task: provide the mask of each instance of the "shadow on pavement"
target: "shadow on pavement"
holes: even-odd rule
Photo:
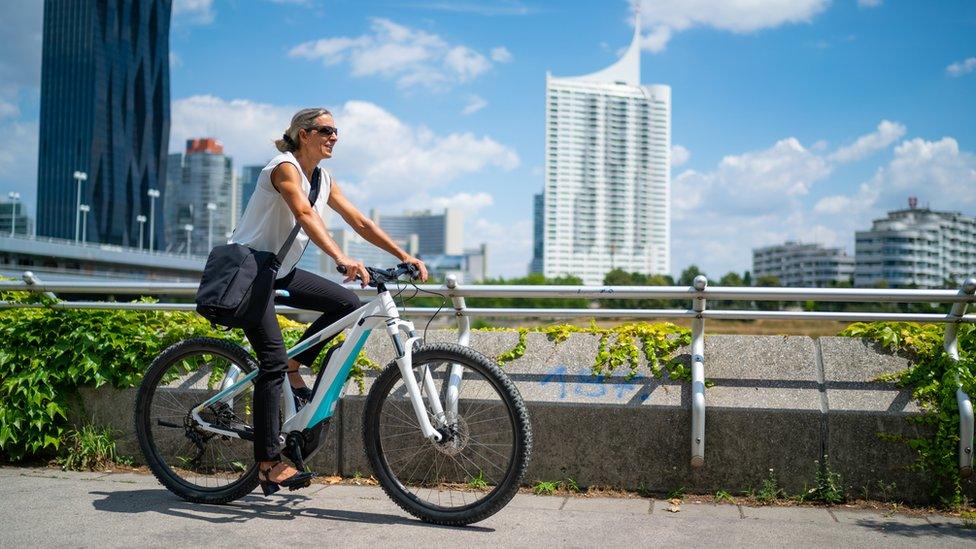
[[[951,537],[972,540],[976,540],[976,530],[966,528],[961,526],[945,523],[918,525],[871,519],[856,520],[857,525],[875,530],[881,533],[911,538],[940,538]]]
[[[292,520],[305,517],[355,523],[409,525],[451,529],[460,528],[470,532],[493,532],[494,529],[475,526],[455,527],[428,524],[419,520],[396,515],[334,509],[307,508],[299,506],[312,500],[307,496],[295,494],[276,496],[272,501],[256,496],[247,496],[237,501],[225,505],[196,504],[180,499],[163,489],[142,489],[127,491],[91,491],[91,495],[104,497],[93,501],[93,507],[99,511],[130,514],[153,512],[180,518],[204,521],[214,524],[241,523],[255,519],[278,520]]]

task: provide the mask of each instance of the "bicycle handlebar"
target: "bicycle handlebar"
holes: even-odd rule
[[[396,267],[386,269],[367,266],[365,267],[370,276],[369,286],[376,287],[380,284],[397,281],[401,275],[408,274],[414,281],[420,277],[419,268],[412,264],[406,263],[399,263]],[[346,266],[338,265],[336,270],[341,274],[347,274]],[[357,275],[356,279],[361,281],[361,277]]]

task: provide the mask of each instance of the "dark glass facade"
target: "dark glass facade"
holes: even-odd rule
[[[38,182],[37,235],[72,239],[76,236],[77,184],[72,175],[76,170],[88,173],[81,187],[81,203],[90,205],[87,221],[87,240],[136,247],[139,241],[138,215],[150,216],[149,188],[164,192],[169,130],[169,35],[171,0],[45,0],[44,17]],[[165,249],[161,195],[155,203],[155,250]]]

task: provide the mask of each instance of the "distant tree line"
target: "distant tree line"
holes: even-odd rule
[[[691,307],[691,299],[620,299],[590,300],[583,298],[508,298],[480,297],[466,299],[467,307],[518,308],[586,308],[591,307],[625,309],[686,309]],[[781,310],[794,309],[838,312],[842,311],[936,313],[949,311],[949,304],[901,304],[876,302],[860,303],[807,301],[803,302],[753,302],[722,300],[715,300],[708,303],[708,308],[719,309]],[[694,264],[683,270],[677,281],[670,275],[633,273],[616,268],[605,275],[603,283],[608,286],[691,286],[695,276],[706,275]],[[736,287],[782,287],[777,276],[761,276],[754,279],[748,270],[741,274],[729,271],[717,280],[709,279],[709,286]],[[547,278],[540,274],[531,274],[523,277],[486,279],[477,285],[584,285],[579,277],[569,275],[556,278]],[[450,301],[420,293],[408,303],[410,307],[451,307]],[[827,287],[848,288],[853,286],[851,280],[840,282],[831,282]],[[413,295],[414,290],[408,286],[396,300]],[[944,288],[954,288],[958,286],[957,282],[946,280]],[[874,286],[880,288],[887,288],[885,283]]]

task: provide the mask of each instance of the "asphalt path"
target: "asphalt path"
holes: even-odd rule
[[[937,515],[907,515],[831,507],[750,507],[727,504],[682,504],[677,512],[668,511],[673,506],[662,500],[518,495],[506,508],[483,522],[461,529],[424,524],[399,509],[377,486],[315,485],[305,490],[264,498],[257,492],[232,504],[219,506],[191,504],[172,495],[150,476],[130,473],[75,473],[56,470],[3,467],[0,471],[0,518],[0,548],[43,547],[242,547],[337,545],[344,547],[432,546],[441,547],[617,547],[621,546],[770,547],[975,547],[976,532],[959,519]]]

